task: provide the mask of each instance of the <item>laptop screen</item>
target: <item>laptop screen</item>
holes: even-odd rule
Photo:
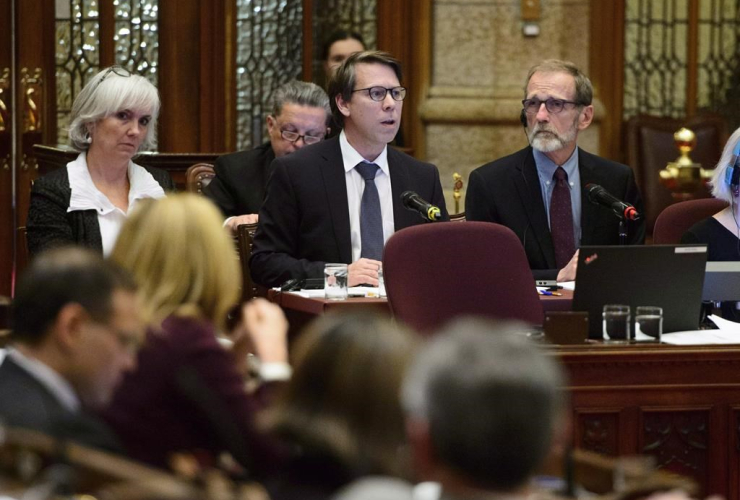
[[[699,325],[707,252],[707,245],[646,245],[642,246],[584,246],[580,248],[573,303],[573,311],[586,311],[589,315],[589,338],[602,339],[602,309],[605,304],[625,304],[631,306],[632,318],[634,332],[634,311],[637,306],[657,306],[663,308],[663,333],[687,330],[696,330]]]

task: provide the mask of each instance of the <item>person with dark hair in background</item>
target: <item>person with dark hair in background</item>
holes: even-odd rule
[[[248,151],[242,151],[221,156],[215,162],[215,177],[203,189],[203,193],[217,204],[226,218],[225,225],[234,232],[239,224],[249,224],[258,222],[258,213],[263,201],[271,163],[275,158],[290,154],[308,145],[316,144],[324,139],[327,133],[331,114],[328,97],[323,89],[312,83],[293,80],[277,88],[273,93],[271,114],[265,118],[270,141]]]
[[[740,208],[738,204],[740,193],[740,129],[737,129],[728,140],[725,146],[721,157],[714,170],[711,183],[713,197],[727,202],[729,206],[710,217],[699,222],[690,228],[681,238],[681,243],[693,244],[698,243],[704,243],[708,245],[707,261],[740,261]],[[723,302],[721,306],[722,315],[725,319],[740,322],[740,311],[737,302]]]
[[[125,372],[136,366],[136,354],[144,339],[144,325],[141,318],[133,278],[119,267],[103,260],[101,256],[88,249],[68,247],[46,251],[36,258],[20,279],[12,305],[12,322],[11,345],[0,369],[0,419],[4,424],[39,430],[52,436],[111,451],[121,451],[120,444],[110,430],[87,411],[105,407]]]
[[[366,46],[362,37],[358,32],[343,30],[338,30],[331,33],[324,43],[321,56],[326,79],[327,83],[345,60],[352,54],[366,50]]]
[[[443,220],[448,220],[438,169],[433,165],[424,163],[387,146],[394,138],[399,128],[406,89],[401,86],[401,66],[396,59],[384,52],[369,51],[353,54],[340,67],[330,84],[329,95],[334,119],[343,126],[339,136],[274,161],[255,237],[250,266],[253,281],[268,287],[279,286],[289,279],[322,278],[325,262],[349,263],[348,285],[369,284],[377,287],[384,243],[395,231],[424,222],[417,214],[405,209],[400,198],[404,191],[415,191],[424,199],[440,208]]]
[[[156,147],[157,118],[160,110],[160,100],[157,88],[145,78],[134,74],[119,66],[112,66],[101,71],[90,80],[75,98],[70,117],[69,135],[72,145],[81,154],[64,168],[56,170],[36,180],[32,188],[27,223],[27,235],[29,252],[34,255],[47,248],[70,244],[77,244],[94,249],[106,255],[110,253],[129,211],[142,199],[164,197],[166,192],[176,190],[168,172],[138,165],[131,160],[140,150],[150,150]]]
[[[272,500],[320,500],[328,498],[339,488],[359,477],[376,474],[408,477],[408,458],[404,453],[405,436],[403,415],[398,398],[403,376],[417,346],[415,335],[379,316],[326,315],[311,324],[299,337],[293,350],[295,374],[263,418],[266,429],[288,446],[293,452],[287,466],[265,484]]]
[[[583,189],[589,184],[600,185],[613,196],[636,207],[642,213],[642,201],[631,169],[627,166],[590,154],[576,145],[578,137],[593,121],[593,88],[591,82],[573,63],[557,60],[547,60],[532,67],[526,79],[521,120],[531,145],[509,156],[479,167],[470,174],[465,203],[467,220],[499,223],[512,229],[521,240],[535,279],[575,280],[578,248],[583,245],[615,245],[619,243],[619,220],[608,208],[595,205],[587,200]],[[645,236],[645,221],[627,222],[628,244],[643,244]]]

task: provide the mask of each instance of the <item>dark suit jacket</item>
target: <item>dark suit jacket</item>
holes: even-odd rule
[[[94,249],[101,253],[103,252],[100,228],[96,211],[90,210],[67,212],[70,203],[71,191],[67,167],[53,171],[35,181],[32,189],[27,222],[27,237],[29,253],[35,255],[48,248],[70,244],[75,244]],[[162,187],[166,193],[175,191],[175,185],[167,171],[149,167],[144,167]]]
[[[554,249],[535,162],[531,146],[511,155],[479,167],[471,173],[466,194],[466,220],[497,222],[512,229],[523,243],[531,269],[537,279],[555,278],[557,274]],[[632,170],[627,166],[592,155],[578,148],[581,189],[590,183],[598,184],[615,197],[633,205],[642,213],[643,208]],[[581,245],[617,245],[619,241],[619,219],[607,208],[592,204],[584,193],[582,197],[581,235]],[[645,236],[644,220],[636,223],[628,223],[628,244],[643,244]]]
[[[57,438],[72,440],[81,444],[114,452],[120,452],[121,446],[110,430],[100,421],[86,414],[70,412],[35,378],[17,364],[9,357],[5,357],[0,368],[0,419],[4,424],[40,431]]]
[[[215,162],[215,176],[208,185],[203,188],[203,193],[216,203],[226,217],[258,213],[263,201],[270,165],[276,156],[269,142],[249,151],[243,151],[221,156]]]
[[[260,213],[250,265],[253,281],[268,287],[277,286],[292,278],[322,278],[325,262],[352,263],[349,212],[345,177],[339,141],[337,137],[302,149],[274,161],[268,183],[266,197]],[[423,198],[441,209],[445,221],[449,219],[445,206],[438,170],[434,165],[421,162],[390,147],[388,147],[388,160],[392,190],[395,231],[424,222],[420,215],[404,208],[400,200],[400,194],[407,190],[415,191]]]

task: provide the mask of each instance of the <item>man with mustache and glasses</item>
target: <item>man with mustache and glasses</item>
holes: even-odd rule
[[[591,183],[600,185],[613,196],[633,205],[641,212],[642,204],[632,171],[628,166],[598,157],[577,147],[578,134],[590,125],[593,119],[593,88],[591,82],[573,63],[557,60],[546,60],[530,69],[526,82],[521,118],[530,146],[508,156],[479,167],[471,173],[466,195],[466,216],[468,220],[495,222],[511,228],[521,240],[535,279],[575,280],[578,248],[582,245],[607,245],[619,243],[619,219],[607,208],[589,203],[583,188]],[[644,221],[628,222],[628,244],[644,243],[645,230]]]

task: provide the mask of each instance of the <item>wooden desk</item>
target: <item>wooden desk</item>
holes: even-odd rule
[[[307,323],[317,316],[330,312],[377,312],[383,314],[391,314],[388,303],[386,298],[349,298],[345,300],[329,300],[321,298],[308,298],[292,293],[283,293],[272,290],[268,290],[268,299],[282,307],[290,323],[290,334],[293,338]],[[564,290],[561,296],[540,296],[544,311],[570,311],[571,307],[573,292]]]
[[[640,454],[654,456],[659,467],[692,477],[704,488],[704,494],[719,494],[730,500],[740,500],[740,346],[715,346],[687,347],[652,344],[628,345],[591,344],[591,345],[553,347],[553,354],[559,357],[570,376],[569,386],[575,446],[610,455]]]

